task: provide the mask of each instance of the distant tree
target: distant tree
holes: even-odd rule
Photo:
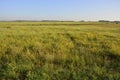
[[[100,20],[97,22],[109,22],[111,21],[105,20]]]
[[[86,22],[83,20],[79,21],[82,22]]]
[[[116,24],[120,23],[120,21],[113,21],[113,23],[117,23]]]

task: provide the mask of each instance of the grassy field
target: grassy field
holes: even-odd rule
[[[120,24],[111,23],[89,22],[0,22],[0,80],[119,80],[120,78]]]

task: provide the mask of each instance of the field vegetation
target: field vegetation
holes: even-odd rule
[[[0,80],[119,80],[120,78],[120,23],[117,24],[108,22],[0,22]]]

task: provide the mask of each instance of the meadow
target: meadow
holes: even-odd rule
[[[120,80],[120,23],[116,24],[117,23],[103,22],[0,22],[0,80]]]

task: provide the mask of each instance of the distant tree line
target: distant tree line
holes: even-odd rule
[[[116,24],[120,23],[120,21],[114,21],[104,20],[100,20],[97,22],[109,22],[116,23]]]

